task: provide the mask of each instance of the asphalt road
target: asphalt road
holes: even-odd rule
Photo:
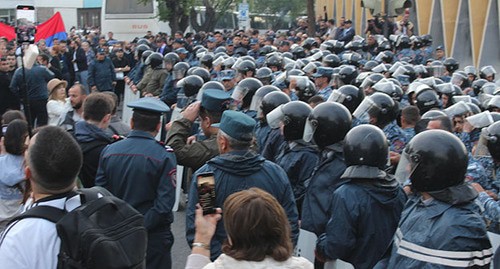
[[[171,227],[172,227],[172,232],[174,236],[174,244],[172,250],[172,269],[182,269],[185,267],[187,256],[190,254],[191,250],[189,247],[185,238],[185,218],[186,214],[185,213],[184,206],[182,206],[178,212],[174,212],[174,222]]]

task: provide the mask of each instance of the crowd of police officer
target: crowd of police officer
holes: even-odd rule
[[[286,173],[293,191],[301,221],[301,228],[317,234],[316,267],[321,268],[324,261],[341,258],[359,268],[421,268],[427,265],[438,268],[455,267],[488,267],[494,255],[486,231],[500,232],[500,206],[497,195],[500,190],[500,122],[500,80],[495,82],[496,70],[491,66],[467,66],[462,68],[457,60],[444,57],[443,47],[437,46],[434,50],[431,35],[415,36],[393,35],[389,37],[369,35],[366,39],[356,35],[349,43],[331,39],[289,36],[268,31],[264,36],[248,30],[230,33],[216,33],[192,40],[177,38],[169,48],[169,53],[159,52],[145,38],[137,41],[135,52],[138,62],[125,79],[131,90],[145,97],[157,97],[173,109],[165,116],[169,120],[167,142],[175,143],[177,159],[188,164],[190,159],[197,158],[196,164],[187,165],[195,170],[217,154],[216,130],[210,130],[225,110],[238,110],[256,120],[255,137],[252,150],[280,166]],[[202,146],[188,147],[196,143],[203,143],[203,139],[211,139]],[[411,119],[405,111],[418,111]]]

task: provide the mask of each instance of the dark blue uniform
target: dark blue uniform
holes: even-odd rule
[[[333,198],[330,210],[330,219],[326,228],[326,233],[321,235],[316,248],[317,252],[329,259],[339,259],[353,264],[355,268],[372,268],[382,257],[390,243],[395,232],[407,197],[395,179],[374,167],[367,168],[374,170],[379,178],[362,179],[358,177],[367,177],[368,173],[355,166],[350,166],[341,178],[351,179],[348,183],[341,186],[333,193]]]
[[[335,144],[321,152],[321,157],[318,165],[314,170],[309,182],[302,207],[301,228],[314,233],[319,236],[325,232],[325,228],[330,216],[329,215],[329,210],[331,203],[333,192],[344,183],[348,180],[340,178],[346,168],[345,160],[344,160],[340,144]],[[330,148],[332,147],[336,147],[336,149]]]
[[[307,188],[308,182],[314,169],[316,166],[319,159],[317,148],[308,143],[297,141],[298,142],[284,143],[281,148],[280,153],[276,159],[276,163],[286,172],[291,183],[295,198],[300,212],[300,208]]]
[[[257,124],[255,131],[255,136],[257,141],[258,149],[259,153],[262,153],[265,145],[266,145],[267,140],[272,129],[271,128],[266,122],[262,122],[260,120]]]
[[[285,143],[283,135],[281,133],[280,129],[271,129],[271,130],[268,135],[267,140],[265,144],[263,144],[262,155],[265,159],[269,160],[274,162],[278,154],[279,154],[279,150],[283,143]]]
[[[286,173],[277,165],[250,151],[237,151],[220,155],[210,160],[193,175],[191,186],[189,193],[189,202],[186,215],[186,236],[189,246],[193,243],[195,232],[195,206],[198,202],[197,179],[198,174],[206,172],[213,172],[215,179],[216,206],[222,208],[224,202],[228,196],[236,192],[254,187],[258,187],[272,194],[283,207],[286,213],[292,229],[292,239],[295,244],[297,242],[299,230],[298,225],[298,215],[296,205],[291,187]],[[226,233],[224,229],[223,222],[219,220],[215,234],[211,241],[211,255],[212,261],[221,254],[221,246],[226,238]]]
[[[157,142],[151,134],[143,131],[133,130],[127,139],[120,141],[106,147],[102,152],[95,183],[99,186],[103,186],[116,196],[127,202],[144,215],[144,224],[148,231],[147,268],[170,268],[171,264],[170,252],[173,242],[173,238],[170,227],[173,220],[172,208],[175,200],[175,192],[176,160],[172,150],[166,148]]]

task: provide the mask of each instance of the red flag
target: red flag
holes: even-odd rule
[[[37,30],[35,38],[35,43],[41,39],[45,39],[48,47],[52,46],[52,42],[53,38],[57,38],[60,40],[67,39],[67,35],[62,17],[58,11],[50,19],[43,23],[37,26]]]
[[[15,31],[14,27],[7,25],[3,23],[0,23],[0,37],[4,37],[10,40],[14,39],[16,37],[15,32]]]

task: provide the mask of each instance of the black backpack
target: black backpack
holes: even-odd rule
[[[58,235],[62,239],[57,268],[91,268],[95,269],[102,268],[134,268],[145,268],[145,261],[147,245],[147,232],[143,222],[143,216],[136,210],[124,201],[113,196],[106,189],[99,187],[93,187],[88,189],[80,189],[75,192],[80,194],[82,205],[70,212],[49,206],[38,206],[34,207],[12,220],[11,223],[25,218],[42,218],[55,223]]]

